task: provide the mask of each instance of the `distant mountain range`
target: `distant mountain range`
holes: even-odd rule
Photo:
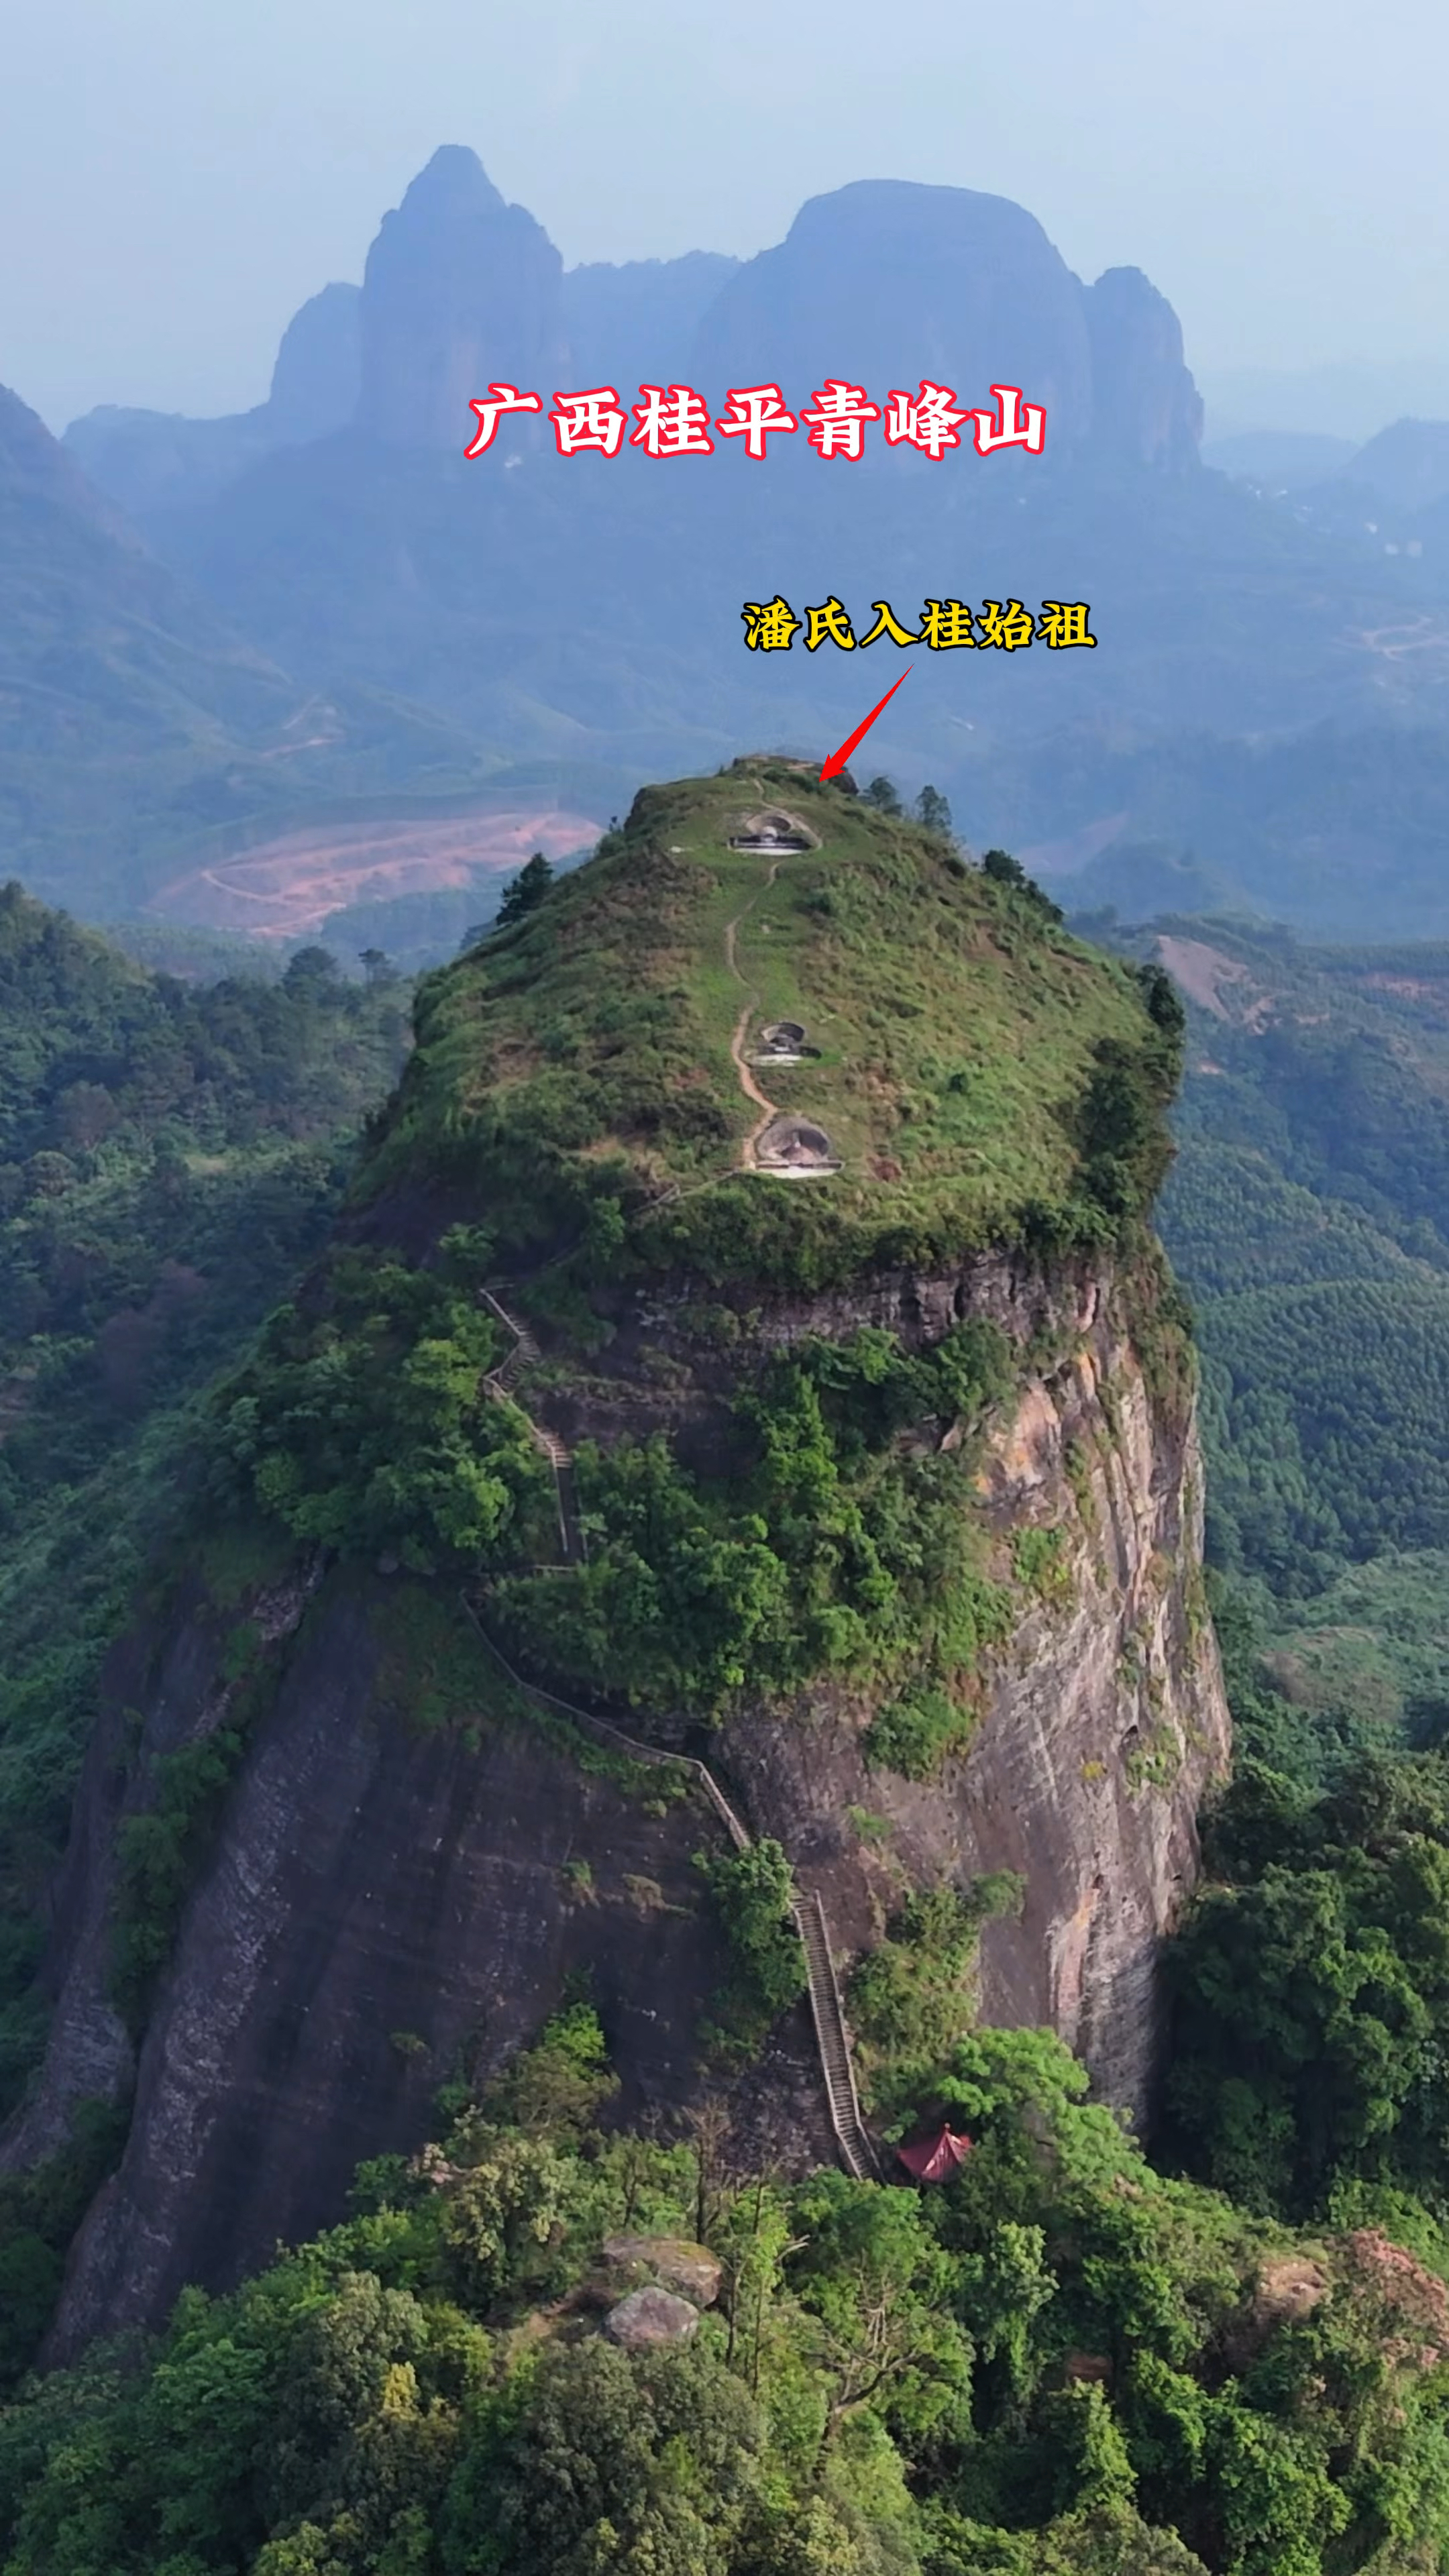
[[[815,758],[845,736],[903,661],[894,647],[747,652],[741,606],[781,595],[798,613],[835,595],[864,631],[882,597],[914,633],[926,599],[1089,601],[1095,650],[917,651],[917,671],[880,733],[880,763],[949,794],[961,829],[978,844],[1169,846],[1207,896],[1227,886],[1267,912],[1344,932],[1449,928],[1438,872],[1447,764],[1439,727],[1449,663],[1449,429],[1404,423],[1356,454],[1320,450],[1321,474],[1202,467],[1200,405],[1172,308],[1137,269],[1082,284],[1022,207],[968,190],[863,181],[806,204],[782,244],[743,264],[710,255],[567,271],[540,224],[501,197],[469,150],[439,151],[379,229],[360,286],[328,285],[288,327],[266,404],[225,421],[101,409],[69,429],[42,501],[0,453],[0,547],[30,569],[35,605],[5,649],[17,684],[70,690],[68,774],[57,781],[60,735],[15,712],[2,787],[12,864],[51,894],[114,914],[182,878],[221,833],[230,852],[344,800],[468,799],[522,768],[532,794],[602,822],[641,773],[704,768],[760,741]],[[1048,415],[1043,453],[926,457],[877,437],[850,471],[785,437],[756,465],[719,440],[710,458],[559,457],[546,421],[505,418],[487,455],[465,462],[469,398],[494,381],[534,389],[688,383],[718,410],[732,384],[775,382],[798,409],[830,375],[884,395],[931,379],[971,406],[1013,382]],[[163,599],[158,623],[192,655],[163,728],[123,652],[128,714],[117,702],[117,624],[109,603],[130,581]],[[65,617],[43,561],[78,516],[90,527],[90,570]]]

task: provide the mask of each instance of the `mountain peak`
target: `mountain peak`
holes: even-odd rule
[[[473,148],[458,143],[440,146],[406,189],[401,213],[466,213],[477,211],[491,213],[503,210],[507,202],[489,178]]]
[[[462,450],[469,424],[468,399],[492,378],[526,386],[550,379],[562,352],[561,259],[544,230],[524,208],[507,204],[470,148],[451,144],[440,148],[407,190],[400,207],[387,214],[368,255],[360,308],[362,348],[361,426],[390,444]]]

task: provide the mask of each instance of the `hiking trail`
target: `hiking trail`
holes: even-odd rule
[[[759,1001],[758,990],[746,987],[746,998],[731,1039],[730,1052],[743,1094],[762,1114],[742,1141],[738,1169],[758,1170],[757,1148],[759,1141],[779,1113],[778,1105],[769,1100],[757,1083],[745,1056],[744,1046],[750,1018]],[[731,973],[742,986],[746,982],[737,962],[736,931],[761,895],[774,886],[781,861],[772,860],[765,882],[726,926],[724,934],[725,959]]]

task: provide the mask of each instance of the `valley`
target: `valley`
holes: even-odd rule
[[[332,916],[356,906],[455,889],[468,891],[484,915],[502,882],[536,846],[552,859],[572,854],[598,838],[600,823],[581,814],[551,809],[480,808],[447,821],[392,819],[293,830],[193,870],[158,888],[148,907],[167,921],[244,934],[280,944],[301,942],[324,931]]]

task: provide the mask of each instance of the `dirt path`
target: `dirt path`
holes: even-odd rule
[[[778,1112],[778,1105],[768,1099],[755,1080],[743,1051],[750,1018],[758,1000],[758,992],[749,989],[731,1040],[730,1052],[743,1093],[762,1113],[741,1144],[738,1169],[758,1170],[757,1145]],[[743,986],[745,980],[736,960],[736,931],[763,891],[767,891],[774,885],[781,862],[772,860],[765,883],[727,925],[724,934],[725,958],[730,971]]]

